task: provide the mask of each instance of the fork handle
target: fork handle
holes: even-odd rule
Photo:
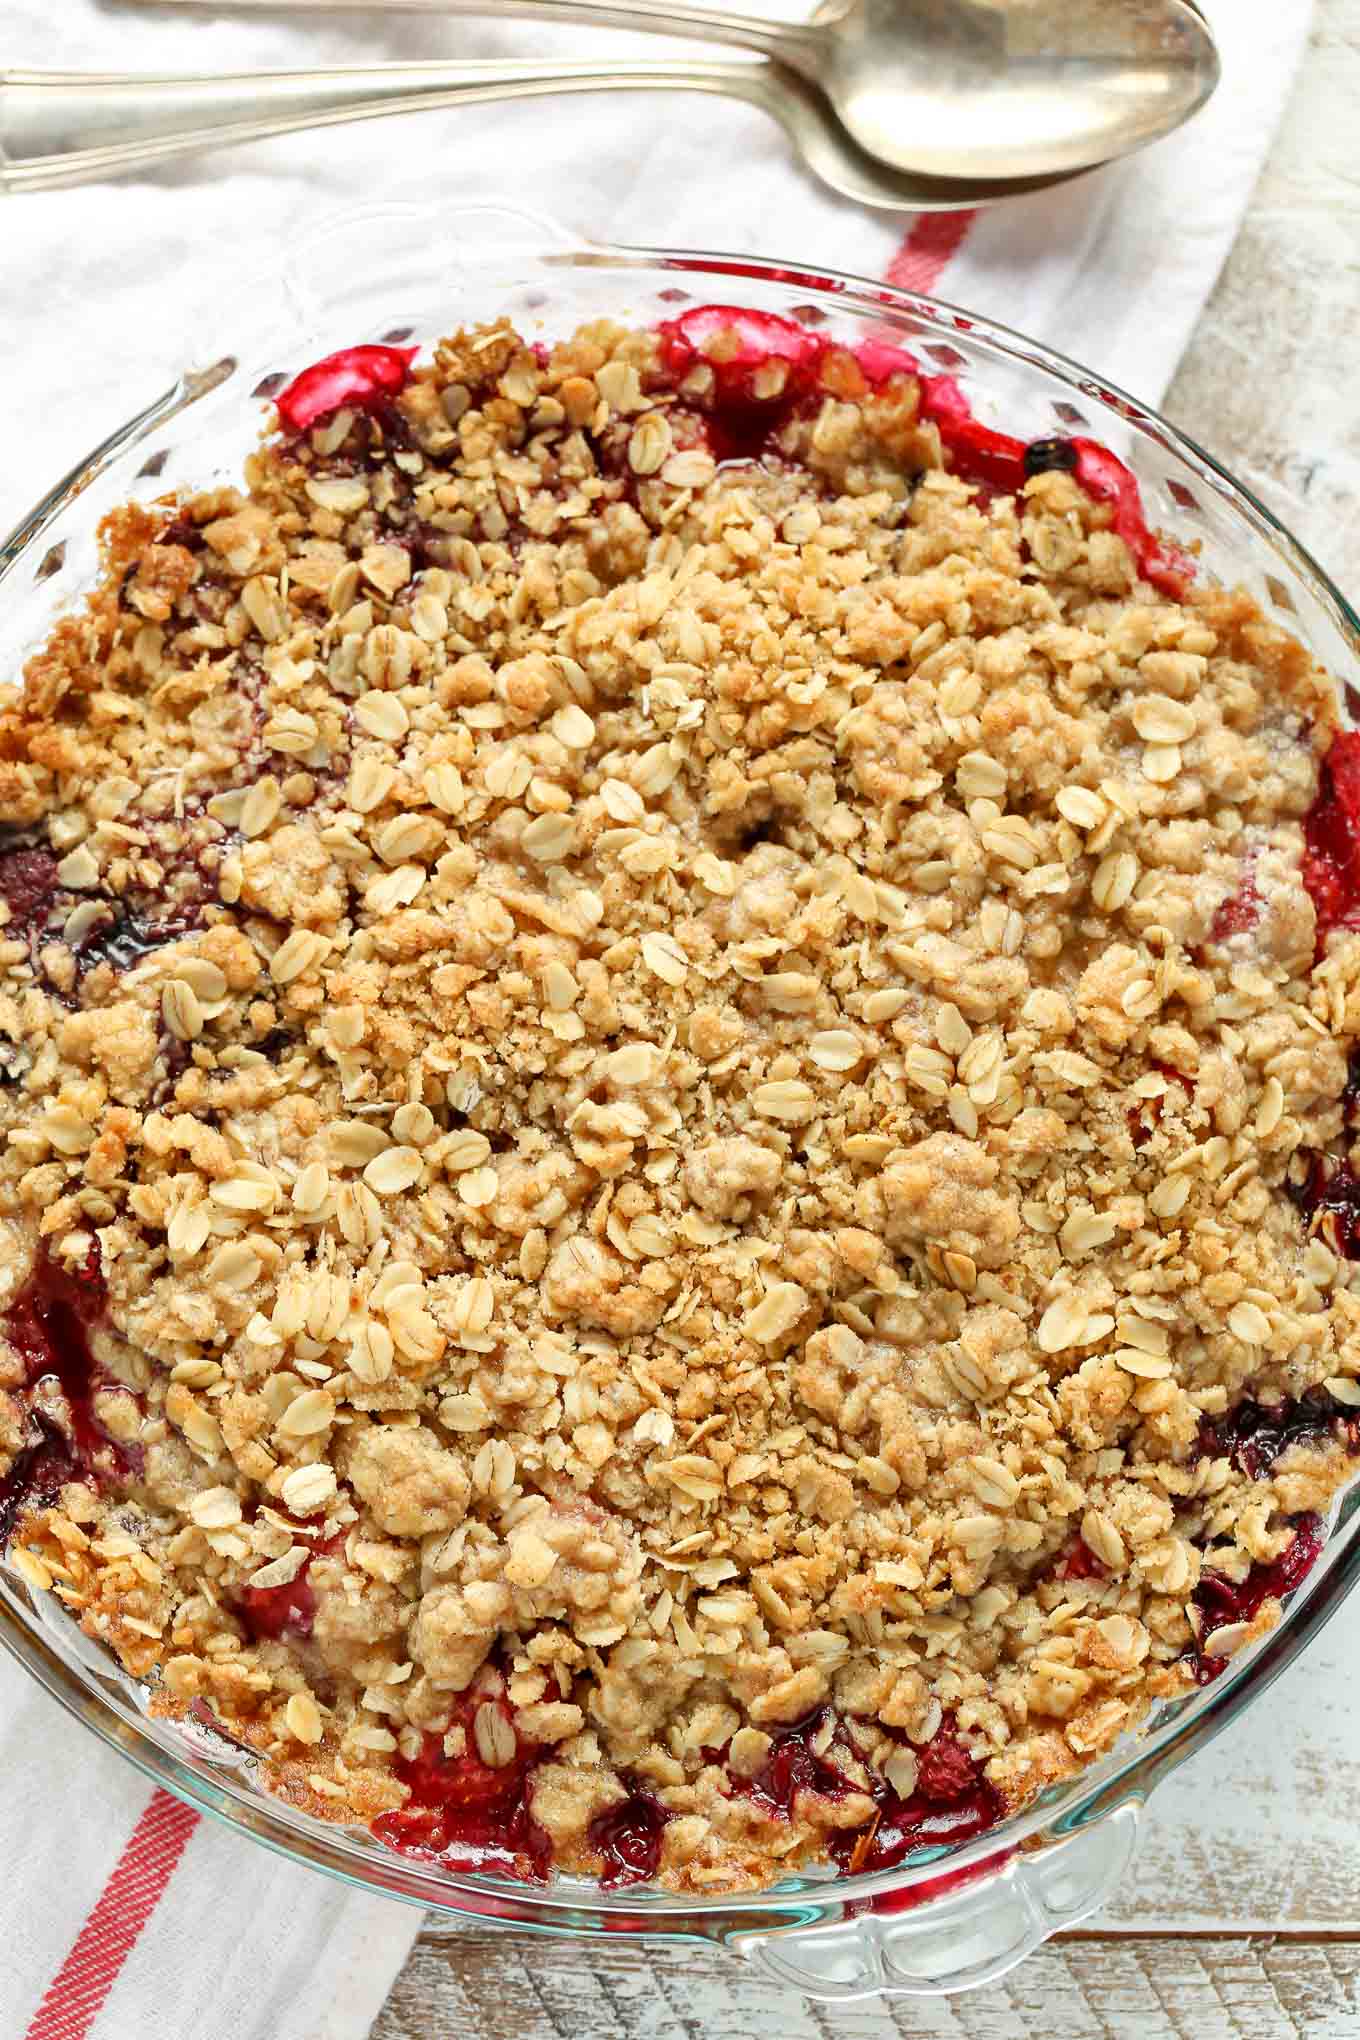
[[[734,96],[776,111],[763,58],[706,62],[637,61],[614,66],[578,62],[478,61],[376,66],[363,68],[169,77],[0,70],[0,195],[98,180],[212,147],[395,113],[568,92],[683,90]]]

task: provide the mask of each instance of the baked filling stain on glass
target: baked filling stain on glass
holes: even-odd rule
[[[710,305],[643,332],[600,323],[548,347],[493,323],[435,348],[348,348],[296,376],[240,485],[112,515],[102,584],[10,683],[0,709],[0,1521],[12,1563],[151,1685],[158,1711],[218,1722],[291,1802],[421,1857],[541,1881],[557,1868],[705,1893],[755,1888],[810,1862],[871,1871],[985,1832],[1270,1626],[1319,1553],[1325,1512],[1360,1448],[1360,1175],[1351,1152],[1360,1014],[1360,740],[1340,730],[1336,686],[1301,647],[1149,525],[1129,471],[1089,439],[1019,440],[976,419],[960,386],[880,342],[853,349],[769,315]]]

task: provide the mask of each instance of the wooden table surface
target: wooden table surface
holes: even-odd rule
[[[418,1943],[372,2033],[379,2040],[681,2040],[885,2040],[1009,2040],[1023,2032],[1061,2040],[1357,2040],[1360,2023],[1360,1619],[1342,1617],[1254,1711],[1155,1795],[1137,1865],[1120,1900],[1089,1926],[1041,1950],[1001,1985],[953,2000],[824,2008],[762,1981],[723,1951],[684,1944],[587,1943],[477,1932]],[[1312,48],[1244,228],[1168,401],[1170,417],[1215,452],[1294,528],[1344,588],[1360,585],[1360,0],[1319,0]]]

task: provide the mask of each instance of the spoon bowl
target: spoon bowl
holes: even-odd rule
[[[790,46],[782,57],[819,85],[846,129],[863,150],[891,168],[937,179],[994,181],[1071,173],[1131,152],[1174,130],[1203,105],[1218,83],[1220,62],[1203,17],[1177,0],[1011,0],[827,0],[811,24],[816,56]]]
[[[989,179],[928,176],[894,167],[860,145],[819,89],[798,72],[776,64],[749,67],[750,90],[742,93],[778,120],[803,163],[824,185],[858,204],[886,213],[941,213],[982,209],[1004,200],[1045,190],[1069,181],[1077,172]]]

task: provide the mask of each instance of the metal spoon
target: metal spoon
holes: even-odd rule
[[[781,124],[807,168],[831,189],[858,203],[887,212],[941,212],[969,209],[1057,184],[1073,173],[983,181],[919,177],[879,163],[850,137],[821,94],[797,73],[763,59],[689,63],[656,61],[610,66],[510,61],[384,65],[355,69],[172,77],[0,70],[0,195],[94,181],[228,144],[397,113],[570,92],[693,91],[738,98],[763,109]]]
[[[1174,130],[1207,100],[1219,80],[1219,60],[1211,32],[1192,0],[825,0],[810,23],[779,23],[702,7],[670,6],[659,0],[472,0],[382,0],[382,5],[440,14],[482,14],[639,30],[740,46],[778,61],[824,93],[851,139],[881,164],[913,175],[994,182],[1081,170],[1144,146]],[[372,0],[234,0],[236,4],[279,12],[372,8]],[[167,0],[170,6],[220,8],[221,0]]]

